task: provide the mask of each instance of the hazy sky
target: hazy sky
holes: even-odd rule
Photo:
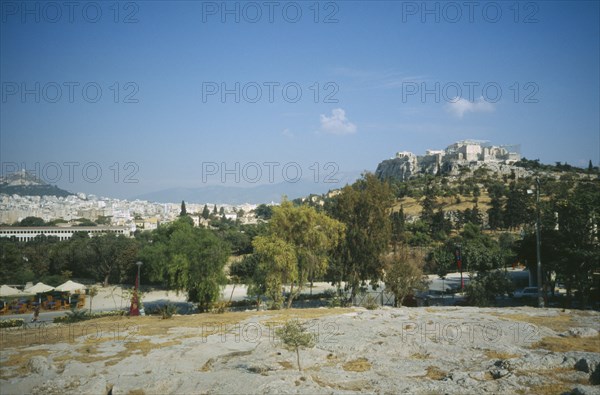
[[[599,2],[425,2],[379,1],[295,2],[200,2],[188,1],[70,2],[2,1],[0,70],[2,86],[0,152],[4,172],[12,171],[16,162],[67,189],[120,197],[178,186],[197,186],[221,183],[221,175],[232,185],[236,171],[241,181],[269,182],[269,173],[294,179],[298,170],[319,182],[330,172],[374,171],[379,162],[405,149],[420,154],[465,138],[487,140],[495,144],[521,144],[522,155],[549,163],[560,161],[581,166],[600,162]]]

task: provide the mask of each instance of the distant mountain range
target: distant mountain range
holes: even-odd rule
[[[360,177],[360,171],[336,173],[336,183],[315,182],[310,179],[302,179],[295,183],[285,182],[246,186],[212,185],[192,188],[180,187],[165,189],[133,196],[131,200],[136,199],[164,203],[176,203],[182,200],[192,203],[204,203],[239,204],[248,203],[255,204],[275,202],[280,202],[284,194],[290,200],[315,194],[321,194],[326,193],[330,190],[341,188],[347,184],[351,184]],[[0,177],[0,194],[28,196],[43,196],[47,195],[60,197],[64,197],[75,194],[47,183],[29,172],[23,170]]]
[[[191,203],[206,203],[239,204],[248,203],[255,204],[275,202],[279,203],[284,194],[290,200],[315,194],[324,194],[331,190],[341,188],[347,184],[351,184],[360,177],[360,172],[348,172],[335,175],[338,182],[334,183],[315,182],[308,179],[302,179],[295,183],[285,182],[258,185],[249,187],[220,185],[209,185],[201,187],[191,188],[177,187],[134,196],[134,199],[146,200],[153,202],[178,202],[182,200]]]
[[[0,177],[0,194],[28,196],[44,196],[48,195],[60,197],[65,197],[74,194],[70,192],[49,184],[32,174],[22,169],[21,171],[13,173]]]

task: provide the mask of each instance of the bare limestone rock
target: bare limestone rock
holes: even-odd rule
[[[27,366],[28,370],[32,373],[43,375],[47,371],[51,369],[51,365],[47,357],[39,356],[34,356],[28,361]]]

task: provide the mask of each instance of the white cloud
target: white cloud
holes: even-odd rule
[[[447,111],[453,114],[459,118],[463,118],[464,114],[469,112],[473,113],[480,112],[490,112],[494,111],[494,107],[492,103],[485,101],[483,97],[481,97],[473,102],[463,98],[456,97],[449,103],[445,106]]]
[[[294,134],[290,129],[286,128],[280,133],[284,136],[289,138],[293,138],[294,136]]]
[[[346,117],[345,109],[338,108],[332,110],[332,114],[330,117],[323,114],[320,115],[320,130],[326,133],[340,135],[351,134],[356,133],[357,129],[356,125],[349,121]]]

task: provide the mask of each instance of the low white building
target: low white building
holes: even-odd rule
[[[106,226],[84,226],[70,227],[48,226],[44,226],[40,227],[0,227],[0,237],[5,237],[9,238],[14,237],[19,241],[28,241],[40,235],[51,236],[56,237],[60,240],[67,240],[71,238],[75,232],[87,232],[90,237],[108,233],[114,233],[124,235],[130,238],[131,234],[131,229],[128,227]]]

